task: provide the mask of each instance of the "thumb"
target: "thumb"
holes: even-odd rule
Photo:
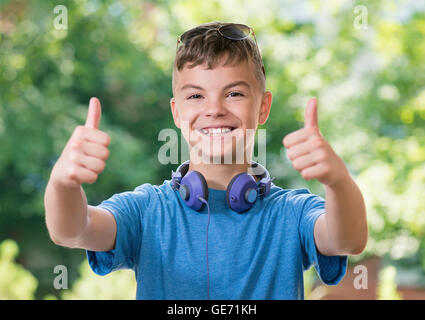
[[[305,115],[304,117],[305,123],[304,127],[306,128],[313,127],[317,127],[318,129],[318,118],[317,105],[317,101],[315,98],[311,98],[308,102],[305,111]]]
[[[90,99],[88,112],[85,125],[86,127],[91,128],[98,129],[101,116],[101,106],[100,101],[95,97],[93,97]]]

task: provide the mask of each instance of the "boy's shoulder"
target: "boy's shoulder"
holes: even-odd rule
[[[307,188],[285,189],[273,184],[272,185],[269,196],[269,201],[274,202],[273,207],[285,208],[285,210],[288,210],[294,213],[298,217],[305,214],[309,211],[315,209],[320,209],[324,208],[325,204],[325,200],[320,196],[313,193]]]
[[[153,201],[169,200],[175,197],[174,191],[171,184],[171,180],[164,180],[162,184],[144,183],[134,188],[134,190],[125,192],[134,198],[140,201],[147,201],[151,204]]]
[[[276,185],[272,183],[270,191],[270,196],[273,198],[278,198],[282,199],[283,198],[287,200],[294,200],[300,198],[307,198],[312,196],[316,197],[320,197],[311,192],[309,189],[304,187],[302,188],[286,189]]]
[[[162,185],[157,185],[149,183],[144,183],[135,187],[133,190],[128,190],[116,193],[112,196],[110,200],[115,199],[139,200],[149,200],[156,195],[160,196],[161,195],[170,196],[169,193],[173,191],[170,184],[170,180],[165,180]]]
[[[133,192],[135,193],[139,193],[160,194],[168,194],[168,193],[173,191],[171,184],[171,180],[164,180],[162,184],[158,184],[144,183],[136,187],[135,188]]]

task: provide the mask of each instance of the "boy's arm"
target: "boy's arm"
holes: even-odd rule
[[[284,138],[283,143],[287,149],[287,155],[296,170],[300,172],[305,180],[317,179],[326,187],[326,203],[325,208],[326,212],[317,219],[314,229],[314,236],[317,248],[323,255],[337,255],[358,254],[362,252],[366,246],[368,233],[364,200],[359,189],[351,177],[341,158],[337,155],[319,132],[317,116],[317,103],[316,99],[311,99],[307,106],[305,114],[305,127],[289,134]]]
[[[88,249],[98,251],[107,251],[113,249],[117,230],[115,219],[109,212],[103,209],[88,206],[86,196],[82,187],[82,183],[94,183],[105,167],[105,162],[109,154],[108,147],[110,140],[109,136],[98,129],[101,113],[101,107],[98,99],[92,98],[90,102],[89,110],[85,126],[77,126],[52,171],[46,190],[44,199],[46,224],[51,238],[54,243],[67,247]]]
[[[55,185],[51,178],[47,186],[45,194],[45,213],[46,223],[51,239],[55,244],[72,248],[78,248],[95,251],[108,251],[114,249],[117,229],[116,223],[112,214],[104,209],[87,205],[86,197],[82,187],[74,188],[68,188],[59,184]]]
[[[353,255],[360,254],[366,246],[368,235],[365,204],[361,193],[354,181],[349,177],[332,186],[325,186],[326,192],[325,214],[321,215],[316,222],[314,230],[314,236],[317,248],[322,254],[330,256],[337,255]]]

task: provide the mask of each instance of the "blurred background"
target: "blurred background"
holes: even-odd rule
[[[160,184],[168,178],[175,165],[161,165],[158,160],[158,150],[164,142],[158,140],[158,133],[165,128],[175,128],[170,111],[171,75],[177,36],[196,25],[213,21],[244,23],[254,28],[267,73],[266,89],[273,92],[273,104],[268,122],[259,128],[267,129],[267,168],[277,179],[273,182],[284,188],[308,187],[312,192],[324,196],[324,188],[316,181],[305,182],[287,160],[281,141],[286,134],[303,126],[303,112],[308,98],[318,97],[320,131],[344,160],[363,193],[368,208],[369,240],[365,253],[349,259],[347,275],[339,286],[322,286],[313,268],[305,272],[306,299],[425,299],[425,1],[404,1],[282,1],[278,0],[144,1],[123,0],[29,1],[0,1],[0,299],[134,299],[136,286],[133,271],[123,270],[101,278],[89,270],[84,250],[56,247],[49,238],[44,219],[44,192],[52,168],[75,127],[84,124],[90,97],[97,96],[101,102],[103,111],[100,128],[111,136],[110,154],[106,168],[94,185],[83,185],[90,205],[96,205],[116,193],[132,190],[142,183]],[[67,273],[66,289],[54,289],[57,265],[66,266]]]

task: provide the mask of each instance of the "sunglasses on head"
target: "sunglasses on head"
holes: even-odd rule
[[[262,67],[263,74],[265,75],[265,71],[260,51],[257,42],[254,31],[251,27],[243,24],[238,24],[230,23],[228,24],[223,24],[218,27],[212,27],[204,26],[196,27],[185,32],[177,39],[176,51],[178,50],[180,42],[181,44],[188,45],[194,36],[203,34],[210,30],[215,30],[223,37],[232,40],[243,40],[247,38],[252,34],[254,38],[257,50],[260,56]]]

